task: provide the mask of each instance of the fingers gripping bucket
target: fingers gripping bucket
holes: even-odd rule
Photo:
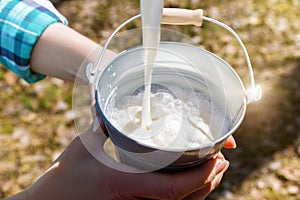
[[[179,89],[196,91],[192,94],[188,95],[194,97],[202,93],[209,98],[205,101],[210,103],[209,125],[214,129],[213,141],[200,147],[172,148],[158,148],[145,144],[133,139],[120,131],[108,117],[111,113],[113,106],[121,102],[124,97],[128,97],[136,94],[143,89],[144,80],[143,47],[139,45],[132,46],[119,54],[101,70],[98,69],[105,51],[113,38],[119,30],[132,21],[140,17],[140,14],[125,22],[115,30],[106,43],[103,50],[96,63],[90,63],[86,70],[91,83],[95,86],[96,113],[100,116],[104,123],[110,138],[117,148],[121,162],[149,171],[161,170],[170,171],[182,170],[199,164],[207,160],[221,150],[226,139],[236,130],[243,120],[246,110],[247,104],[253,101],[260,99],[260,87],[255,85],[251,64],[246,50],[242,42],[233,30],[224,24],[211,18],[203,17],[204,20],[212,22],[229,30],[238,41],[242,48],[245,55],[249,70],[251,81],[251,87],[246,90],[239,76],[227,62],[212,53],[197,46],[181,42],[167,41],[162,40],[159,47],[153,67],[152,78],[152,92],[164,91],[176,97],[186,98],[187,95],[182,93]],[[216,107],[224,113],[226,117],[220,117],[214,113],[216,111],[211,107]],[[205,105],[198,105],[197,109],[206,109]],[[130,99],[127,99],[127,103],[130,103]],[[168,30],[161,29],[163,34],[163,32]],[[229,127],[224,126],[229,123]]]

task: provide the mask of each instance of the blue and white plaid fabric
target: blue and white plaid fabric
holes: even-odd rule
[[[30,66],[29,67],[31,53],[33,48],[43,31],[52,23],[59,22],[67,24],[67,20],[56,10],[50,1],[46,0],[0,0],[0,63],[15,73],[29,83],[35,82],[44,78],[46,76],[31,71]]]

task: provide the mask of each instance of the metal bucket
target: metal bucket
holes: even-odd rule
[[[153,88],[166,90],[176,96],[180,94],[173,86],[179,87],[185,89],[190,89],[208,95],[212,106],[216,105],[226,114],[226,118],[219,118],[211,111],[210,122],[210,126],[214,126],[215,134],[215,141],[208,145],[197,148],[175,149],[161,149],[146,145],[129,137],[116,128],[110,121],[108,117],[110,110],[107,105],[117,105],[120,100],[125,96],[130,96],[143,88],[144,80],[143,49],[141,45],[136,45],[127,49],[119,54],[101,70],[97,71],[97,67],[101,61],[103,52],[98,61],[88,72],[95,87],[96,111],[101,117],[112,141],[117,148],[121,162],[149,171],[163,170],[164,171],[175,171],[189,168],[204,162],[221,150],[225,141],[240,125],[245,115],[247,104],[260,98],[260,88],[254,84],[254,79],[252,70],[248,55],[240,39],[235,35],[244,51],[249,69],[252,84],[250,88],[246,90],[240,78],[233,68],[225,61],[212,53],[197,46],[180,42],[166,41],[161,41],[157,54],[153,69],[152,80]],[[115,35],[121,28],[140,16],[135,16],[120,26],[111,36],[104,47],[103,53]],[[226,119],[230,121],[230,127],[227,131],[222,133],[222,129]],[[224,28],[235,34],[233,30],[228,27]],[[227,26],[218,21],[218,25]],[[209,21],[216,22],[208,18],[205,18]]]

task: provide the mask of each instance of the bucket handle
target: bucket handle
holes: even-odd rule
[[[252,67],[248,53],[245,46],[240,38],[234,30],[227,25],[219,21],[209,17],[203,16],[203,9],[192,10],[176,8],[163,8],[163,16],[161,22],[162,24],[179,25],[187,25],[189,24],[197,26],[202,26],[202,22],[203,20],[211,22],[224,28],[231,33],[238,42],[244,54],[248,68],[250,76],[250,82],[251,86],[246,91],[247,102],[248,104],[254,101],[258,101],[261,97],[261,89],[260,85],[255,85],[254,75]],[[114,31],[110,36],[106,42],[100,55],[97,61],[95,66],[91,66],[87,67],[87,75],[90,81],[94,83],[96,88],[98,84],[93,82],[98,79],[94,77],[97,73],[100,63],[107,48],[111,40],[119,30],[129,23],[141,17],[141,13],[137,15],[132,17],[124,22],[118,27]]]

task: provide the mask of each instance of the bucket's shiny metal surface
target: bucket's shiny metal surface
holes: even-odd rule
[[[202,92],[210,96],[211,101],[219,106],[230,120],[230,130],[222,135],[216,135],[216,141],[212,144],[200,148],[171,150],[157,149],[142,144],[130,138],[115,128],[107,117],[109,110],[107,108],[108,102],[117,104],[122,97],[132,94],[136,89],[141,87],[144,83],[143,70],[143,50],[141,46],[137,46],[123,52],[110,62],[99,74],[96,89],[96,99],[97,111],[103,119],[109,135],[112,141],[118,148],[119,157],[122,162],[150,171],[158,170],[175,171],[192,167],[206,161],[221,150],[226,139],[238,128],[244,117],[246,110],[247,101],[245,88],[239,77],[229,64],[217,56],[201,48],[183,43],[171,42],[161,42],[154,65],[153,74],[153,83],[167,88],[171,85],[192,89],[198,92]],[[211,121],[218,120],[216,124],[220,126],[215,128],[217,130],[222,128],[224,121],[217,118],[211,112]]]

